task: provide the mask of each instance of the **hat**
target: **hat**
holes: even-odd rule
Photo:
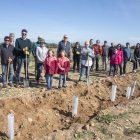
[[[42,36],[38,35],[40,36],[37,37],[42,39]]]
[[[130,45],[129,41],[128,43],[127,41],[126,45],[129,44]]]
[[[46,43],[45,40],[46,39],[41,39],[40,43]]]
[[[9,37],[14,36],[16,35],[14,33],[10,33],[9,36]]]

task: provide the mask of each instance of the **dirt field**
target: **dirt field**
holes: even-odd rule
[[[105,139],[114,139],[118,140],[131,139],[140,139],[140,113],[139,109],[140,89],[140,70],[136,73],[129,73],[124,77],[118,75],[117,78],[113,79],[111,78],[107,79],[108,72],[103,73],[100,60],[100,70],[98,73],[94,72],[89,75],[93,82],[92,85],[88,86],[83,82],[76,83],[79,78],[79,73],[72,73],[72,64],[70,69],[69,76],[70,80],[67,81],[68,88],[57,89],[58,83],[58,75],[55,75],[54,78],[53,91],[46,91],[46,83],[42,81],[38,87],[36,84],[34,73],[34,65],[33,58],[31,58],[30,68],[29,66],[30,78],[31,84],[29,88],[25,89],[23,87],[23,83],[21,82],[20,88],[14,88],[16,87],[0,90],[0,139],[7,140],[7,115],[10,113],[14,113],[15,117],[15,140],[27,140],[31,139],[38,140],[51,139],[55,140],[86,139],[98,139],[96,140]],[[79,97],[78,108],[78,115],[72,120],[72,99],[75,94]],[[127,87],[132,86],[132,82],[135,80],[137,81],[134,93],[134,96],[130,97],[130,100],[126,99],[126,93]],[[117,85],[116,100],[112,104],[111,99],[112,85]],[[132,71],[132,63],[131,66],[128,62],[127,68],[127,72]],[[23,69],[21,75],[21,80],[23,80],[23,73]],[[90,128],[88,124],[91,124]]]

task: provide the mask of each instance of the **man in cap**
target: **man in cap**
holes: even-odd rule
[[[24,63],[24,67],[25,73],[26,75],[26,55],[29,51],[29,54],[31,53],[32,49],[31,42],[30,40],[26,38],[27,34],[27,30],[25,29],[23,29],[21,33],[22,37],[17,39],[16,38],[15,48],[18,59],[18,67],[16,73],[16,87],[19,87],[20,78],[20,74],[23,63]],[[28,55],[27,54],[27,79],[29,80],[28,65],[29,67],[29,55]],[[24,51],[24,50],[27,46],[28,51],[27,53],[27,51]]]
[[[101,54],[102,56],[102,45],[101,47],[100,42],[101,41],[97,40],[95,45],[94,46],[94,51],[96,63],[96,71],[98,71],[99,63],[98,65],[99,62],[99,58]]]
[[[10,45],[13,45],[15,48],[15,42],[14,37],[15,39],[15,34],[14,33],[10,33],[9,35],[10,41]],[[17,56],[15,51],[15,57],[13,61],[14,74],[16,75],[17,65]]]
[[[104,45],[102,47],[103,52],[102,53],[102,59],[103,71],[107,71],[107,64],[108,60],[109,46],[107,45],[107,41],[104,41]]]
[[[60,50],[65,50],[66,53],[68,58],[71,60],[71,56],[72,52],[71,49],[71,45],[69,41],[68,40],[68,35],[64,35],[64,37],[62,41],[60,41],[58,45],[57,54],[60,52],[62,51]]]
[[[42,38],[42,36],[38,36],[38,41],[34,43],[32,49],[32,53],[34,57],[35,63],[35,79],[37,75],[37,61],[36,52],[36,48],[40,46],[40,42]],[[41,75],[42,80],[45,80],[44,75],[44,69],[42,66]],[[46,44],[44,44],[44,47],[46,47]]]
[[[124,62],[123,71],[123,75],[125,75],[125,73],[127,61],[129,61],[133,63],[133,72],[136,72],[136,62],[133,58],[132,60],[132,56],[131,49],[128,47],[130,47],[130,43],[128,41],[126,44],[126,47],[124,48],[123,49]]]

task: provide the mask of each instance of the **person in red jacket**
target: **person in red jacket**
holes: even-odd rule
[[[117,52],[120,56],[120,66],[119,64],[120,71],[120,75],[122,75],[122,64],[124,60],[123,54],[123,50],[120,43],[119,45],[118,43],[117,48],[118,52]],[[118,69],[117,68],[117,70],[118,70]]]
[[[66,87],[65,82],[66,78],[64,77],[68,75],[68,71],[70,67],[70,62],[68,58],[67,59],[67,55],[65,51],[63,49],[58,55],[58,61],[57,59],[58,69],[58,74],[60,74],[59,83],[58,89],[59,88],[61,88],[61,84],[62,78],[64,75],[63,83],[62,87]]]
[[[117,69],[119,64],[120,66],[121,58],[119,54],[118,52],[117,54],[117,49],[115,49],[115,51],[112,56],[110,62],[110,69],[108,78],[110,78],[110,76],[112,72],[113,68],[114,68],[113,78],[115,78],[116,73],[117,75]]]
[[[47,88],[48,90],[52,90],[53,76],[53,74],[56,74],[58,69],[57,64],[57,60],[54,54],[54,52],[51,48],[48,52],[48,57],[46,57],[44,64],[44,73],[46,74]]]

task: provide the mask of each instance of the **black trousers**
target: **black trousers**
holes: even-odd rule
[[[130,61],[126,59],[124,60],[123,73],[124,75],[125,73],[127,61]],[[133,64],[133,70],[137,69],[136,68],[136,61],[133,59],[132,58],[130,62],[134,63]]]
[[[113,70],[114,67],[114,69],[113,76],[117,75],[117,73],[118,65],[114,64],[110,64],[110,68],[109,75],[110,77]]]
[[[122,75],[122,63],[121,61],[120,65],[118,65],[120,69],[120,75]],[[117,67],[117,71],[118,73],[118,69]]]
[[[80,57],[78,58],[73,58],[74,63],[73,65],[73,69],[74,71],[77,64],[77,69],[79,72],[79,69]]]
[[[95,59],[96,61],[96,71],[98,71],[99,64],[97,63],[99,63],[99,59],[100,55],[95,55],[94,61]]]
[[[137,60],[140,66],[140,60],[139,59],[135,59],[136,63],[136,70],[138,68],[137,64]]]

